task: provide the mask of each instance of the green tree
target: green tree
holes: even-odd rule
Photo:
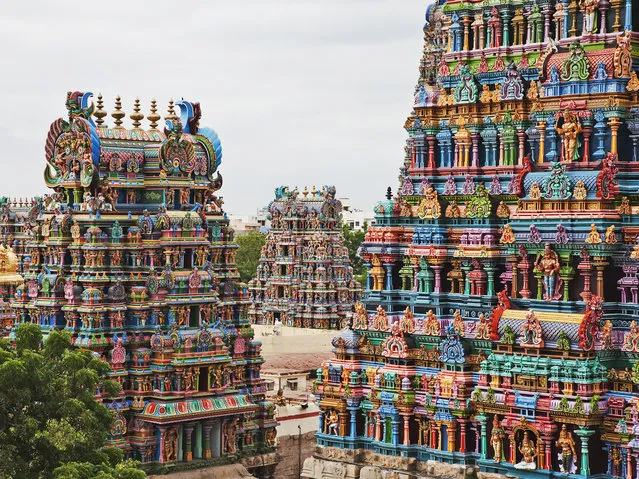
[[[138,479],[146,476],[133,462],[122,462],[123,454],[117,448],[103,448],[112,419],[112,413],[95,398],[97,390],[108,396],[118,395],[120,388],[117,383],[103,379],[109,370],[109,365],[89,351],[72,347],[71,334],[61,331],[52,331],[43,345],[40,328],[33,324],[21,324],[15,330],[15,350],[6,340],[0,341],[0,477],[57,479],[88,478]]]
[[[236,262],[242,282],[248,282],[256,276],[257,269],[261,253],[261,247],[265,244],[266,238],[264,234],[259,232],[249,232],[245,234],[236,236],[236,240],[239,246],[236,258]]]
[[[349,253],[349,257],[355,278],[363,284],[365,281],[366,272],[364,267],[362,258],[356,253],[364,239],[368,226],[365,222],[362,231],[351,230],[345,222],[342,227],[344,239],[344,244],[348,249]]]

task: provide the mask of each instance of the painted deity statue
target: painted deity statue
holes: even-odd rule
[[[465,332],[465,325],[462,317],[459,311],[457,310],[456,310],[453,315],[453,328],[456,333],[461,337],[463,337]]]
[[[373,329],[380,331],[387,331],[389,326],[388,325],[388,321],[386,313],[382,306],[378,305],[377,309],[377,313],[374,317],[373,322]]]
[[[475,339],[483,339],[487,340],[490,339],[491,328],[491,324],[489,320],[485,317],[484,313],[480,313],[478,317],[478,322],[476,328]]]
[[[493,426],[490,441],[492,448],[493,446],[494,454],[493,458],[496,462],[500,462],[504,460],[503,441],[505,434],[504,430],[502,429],[497,415],[495,415],[493,421]]]
[[[339,417],[337,412],[335,409],[331,409],[326,415],[326,425],[325,432],[326,434],[339,436]]]
[[[536,447],[535,442],[531,439],[529,437],[528,431],[524,431],[522,440],[518,448],[519,451],[522,455],[522,460],[514,466],[517,469],[531,470],[536,469],[536,463],[535,459],[537,455]]]
[[[591,244],[598,244],[602,243],[601,235],[600,234],[597,229],[595,223],[591,224],[590,231],[587,236],[585,240],[586,243]]]
[[[440,327],[439,322],[433,311],[429,310],[427,314],[427,318],[424,327],[424,334],[432,336],[440,336]]]
[[[502,234],[500,239],[500,243],[505,244],[511,244],[515,242],[515,238],[514,233],[511,226],[508,224],[504,225],[504,226],[502,230]]]
[[[565,110],[563,114],[563,124],[560,128],[557,121],[555,125],[555,129],[562,138],[562,161],[569,162],[575,161],[579,158],[579,154],[578,150],[581,145],[578,135],[582,133],[582,128],[578,117],[568,110]]]
[[[542,272],[543,277],[544,295],[543,299],[548,300],[556,300],[561,298],[561,290],[562,282],[559,276],[560,263],[557,253],[553,251],[549,243],[546,243],[544,249],[543,255],[540,255],[537,260],[535,266],[538,271]]]
[[[572,474],[576,473],[576,461],[575,442],[571,433],[567,429],[566,425],[563,423],[560,433],[559,438],[556,443],[557,447],[559,451],[558,455],[558,459],[560,466],[562,472],[566,474]]]
[[[599,0],[580,0],[579,5],[583,13],[584,20],[584,24],[583,33],[588,34],[595,33],[597,29],[596,26],[596,14],[599,4]]]
[[[412,334],[415,330],[415,324],[414,315],[409,307],[407,306],[404,312],[404,315],[401,321],[401,331],[408,334]]]
[[[356,329],[368,329],[368,315],[364,306],[361,302],[357,302],[355,305],[354,323],[353,326]]]
[[[526,321],[522,324],[520,337],[522,346],[536,347],[540,348],[544,347],[543,332],[540,323],[533,310],[531,308],[526,315]]]

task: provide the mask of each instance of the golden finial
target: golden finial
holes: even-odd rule
[[[133,108],[134,112],[130,116],[130,117],[133,121],[133,127],[137,129],[139,128],[141,124],[141,120],[145,119],[144,118],[144,114],[141,113],[140,102],[139,98],[136,97]]]
[[[155,99],[152,99],[150,108],[151,112],[148,116],[147,114],[147,119],[149,120],[151,129],[155,130],[157,128],[158,124],[157,122],[161,119],[161,117],[157,112],[157,103]]]
[[[174,103],[173,99],[170,99],[169,102],[167,114],[164,118],[167,120],[176,120],[179,118],[175,113],[174,107]]]
[[[99,93],[97,97],[97,109],[94,113],[94,115],[97,119],[96,123],[97,123],[98,126],[102,126],[104,122],[104,117],[108,116],[107,115],[107,113],[103,108],[104,104],[103,103],[103,98],[101,93]]]
[[[316,188],[314,185],[312,188],[311,194],[314,196],[316,196],[317,192]]]
[[[309,187],[305,186],[303,191],[302,193],[305,198],[308,196],[309,190],[308,192],[308,188]]]
[[[116,128],[122,128],[122,120],[125,116],[125,112],[122,111],[121,99],[119,95],[117,97],[116,95],[115,106],[115,111],[110,115],[115,119],[114,121]]]

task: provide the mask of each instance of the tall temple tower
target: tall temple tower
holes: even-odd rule
[[[268,206],[271,227],[262,250],[256,278],[249,282],[249,294],[253,303],[249,309],[249,317],[254,324],[273,324],[278,321],[287,326],[328,329],[339,329],[361,294],[361,286],[354,278],[341,227],[342,204],[335,196],[335,186],[325,186],[320,190],[304,188],[303,192],[283,186],[276,189],[276,198]]]
[[[398,470],[415,477],[445,468],[445,463],[469,466],[468,475],[481,471],[529,478],[577,476],[639,478],[639,327],[634,323],[638,313],[639,235],[638,194],[639,85],[632,54],[639,44],[639,34],[632,32],[632,1],[465,2],[448,0],[427,7],[425,41],[412,111],[405,124],[408,135],[398,191],[376,205],[376,225],[370,229],[360,251],[369,272],[364,303],[357,306],[353,325],[334,340],[336,358],[319,370],[316,387],[323,413],[317,437],[321,446],[306,464],[303,477],[317,477],[318,463],[339,469],[335,460],[360,464],[345,466],[354,478],[373,465]]]
[[[248,319],[249,298],[246,284],[239,283],[235,260],[236,245],[217,193],[223,182],[218,170],[223,156],[220,141],[213,129],[200,127],[200,105],[189,101],[170,102],[164,131],[159,131],[156,101],[151,102],[149,129],[143,129],[140,102],[136,99],[131,117],[133,128],[124,128],[120,97],[116,101],[112,126],[106,126],[101,95],[95,109],[90,93],[68,92],[66,104],[69,116],[52,122],[46,141],[44,181],[55,193],[35,200],[25,218],[11,213],[11,201],[3,211],[3,226],[18,232],[26,284],[17,288],[13,305],[18,322],[36,322],[45,332],[60,327],[72,333],[75,345],[92,350],[111,364],[110,377],[122,385],[122,394],[113,399],[96,392],[115,415],[108,442],[143,462],[169,463],[171,470],[194,467],[180,464],[198,460],[202,466],[239,461],[263,477],[271,476],[276,462],[274,406],[265,401],[263,383],[260,377],[261,343],[255,340]]]

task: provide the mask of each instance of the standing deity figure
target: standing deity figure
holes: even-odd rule
[[[555,125],[555,129],[562,138],[562,161],[569,162],[577,160],[579,156],[578,150],[581,145],[578,135],[582,133],[582,129],[581,124],[577,116],[567,109],[563,112],[563,123],[562,127],[558,127],[558,121]]]
[[[502,429],[497,415],[495,415],[493,421],[493,426],[490,441],[491,445],[494,450],[494,455],[493,459],[497,462],[500,462],[504,460],[503,444],[503,440],[505,436],[504,430]]]
[[[542,272],[543,277],[544,293],[543,299],[548,300],[558,300],[561,296],[561,290],[562,282],[559,276],[560,263],[557,253],[553,251],[549,243],[546,243],[544,249],[543,255],[540,255],[537,260],[535,266],[537,270]]]
[[[571,433],[567,431],[567,426],[563,424],[556,444],[559,451],[558,455],[558,459],[561,471],[566,474],[572,474],[576,473],[576,461],[575,442]]]
[[[596,14],[599,2],[599,0],[580,0],[579,5],[583,13],[583,19],[584,23],[583,28],[583,33],[586,34],[596,33]]]
[[[326,415],[326,430],[329,435],[334,435],[339,436],[339,418],[338,414],[336,410],[332,409]]]
[[[536,446],[533,440],[529,438],[528,431],[524,431],[523,437],[518,449],[522,456],[522,460],[514,466],[517,469],[532,470],[536,469],[536,463],[535,458],[537,455]]]

